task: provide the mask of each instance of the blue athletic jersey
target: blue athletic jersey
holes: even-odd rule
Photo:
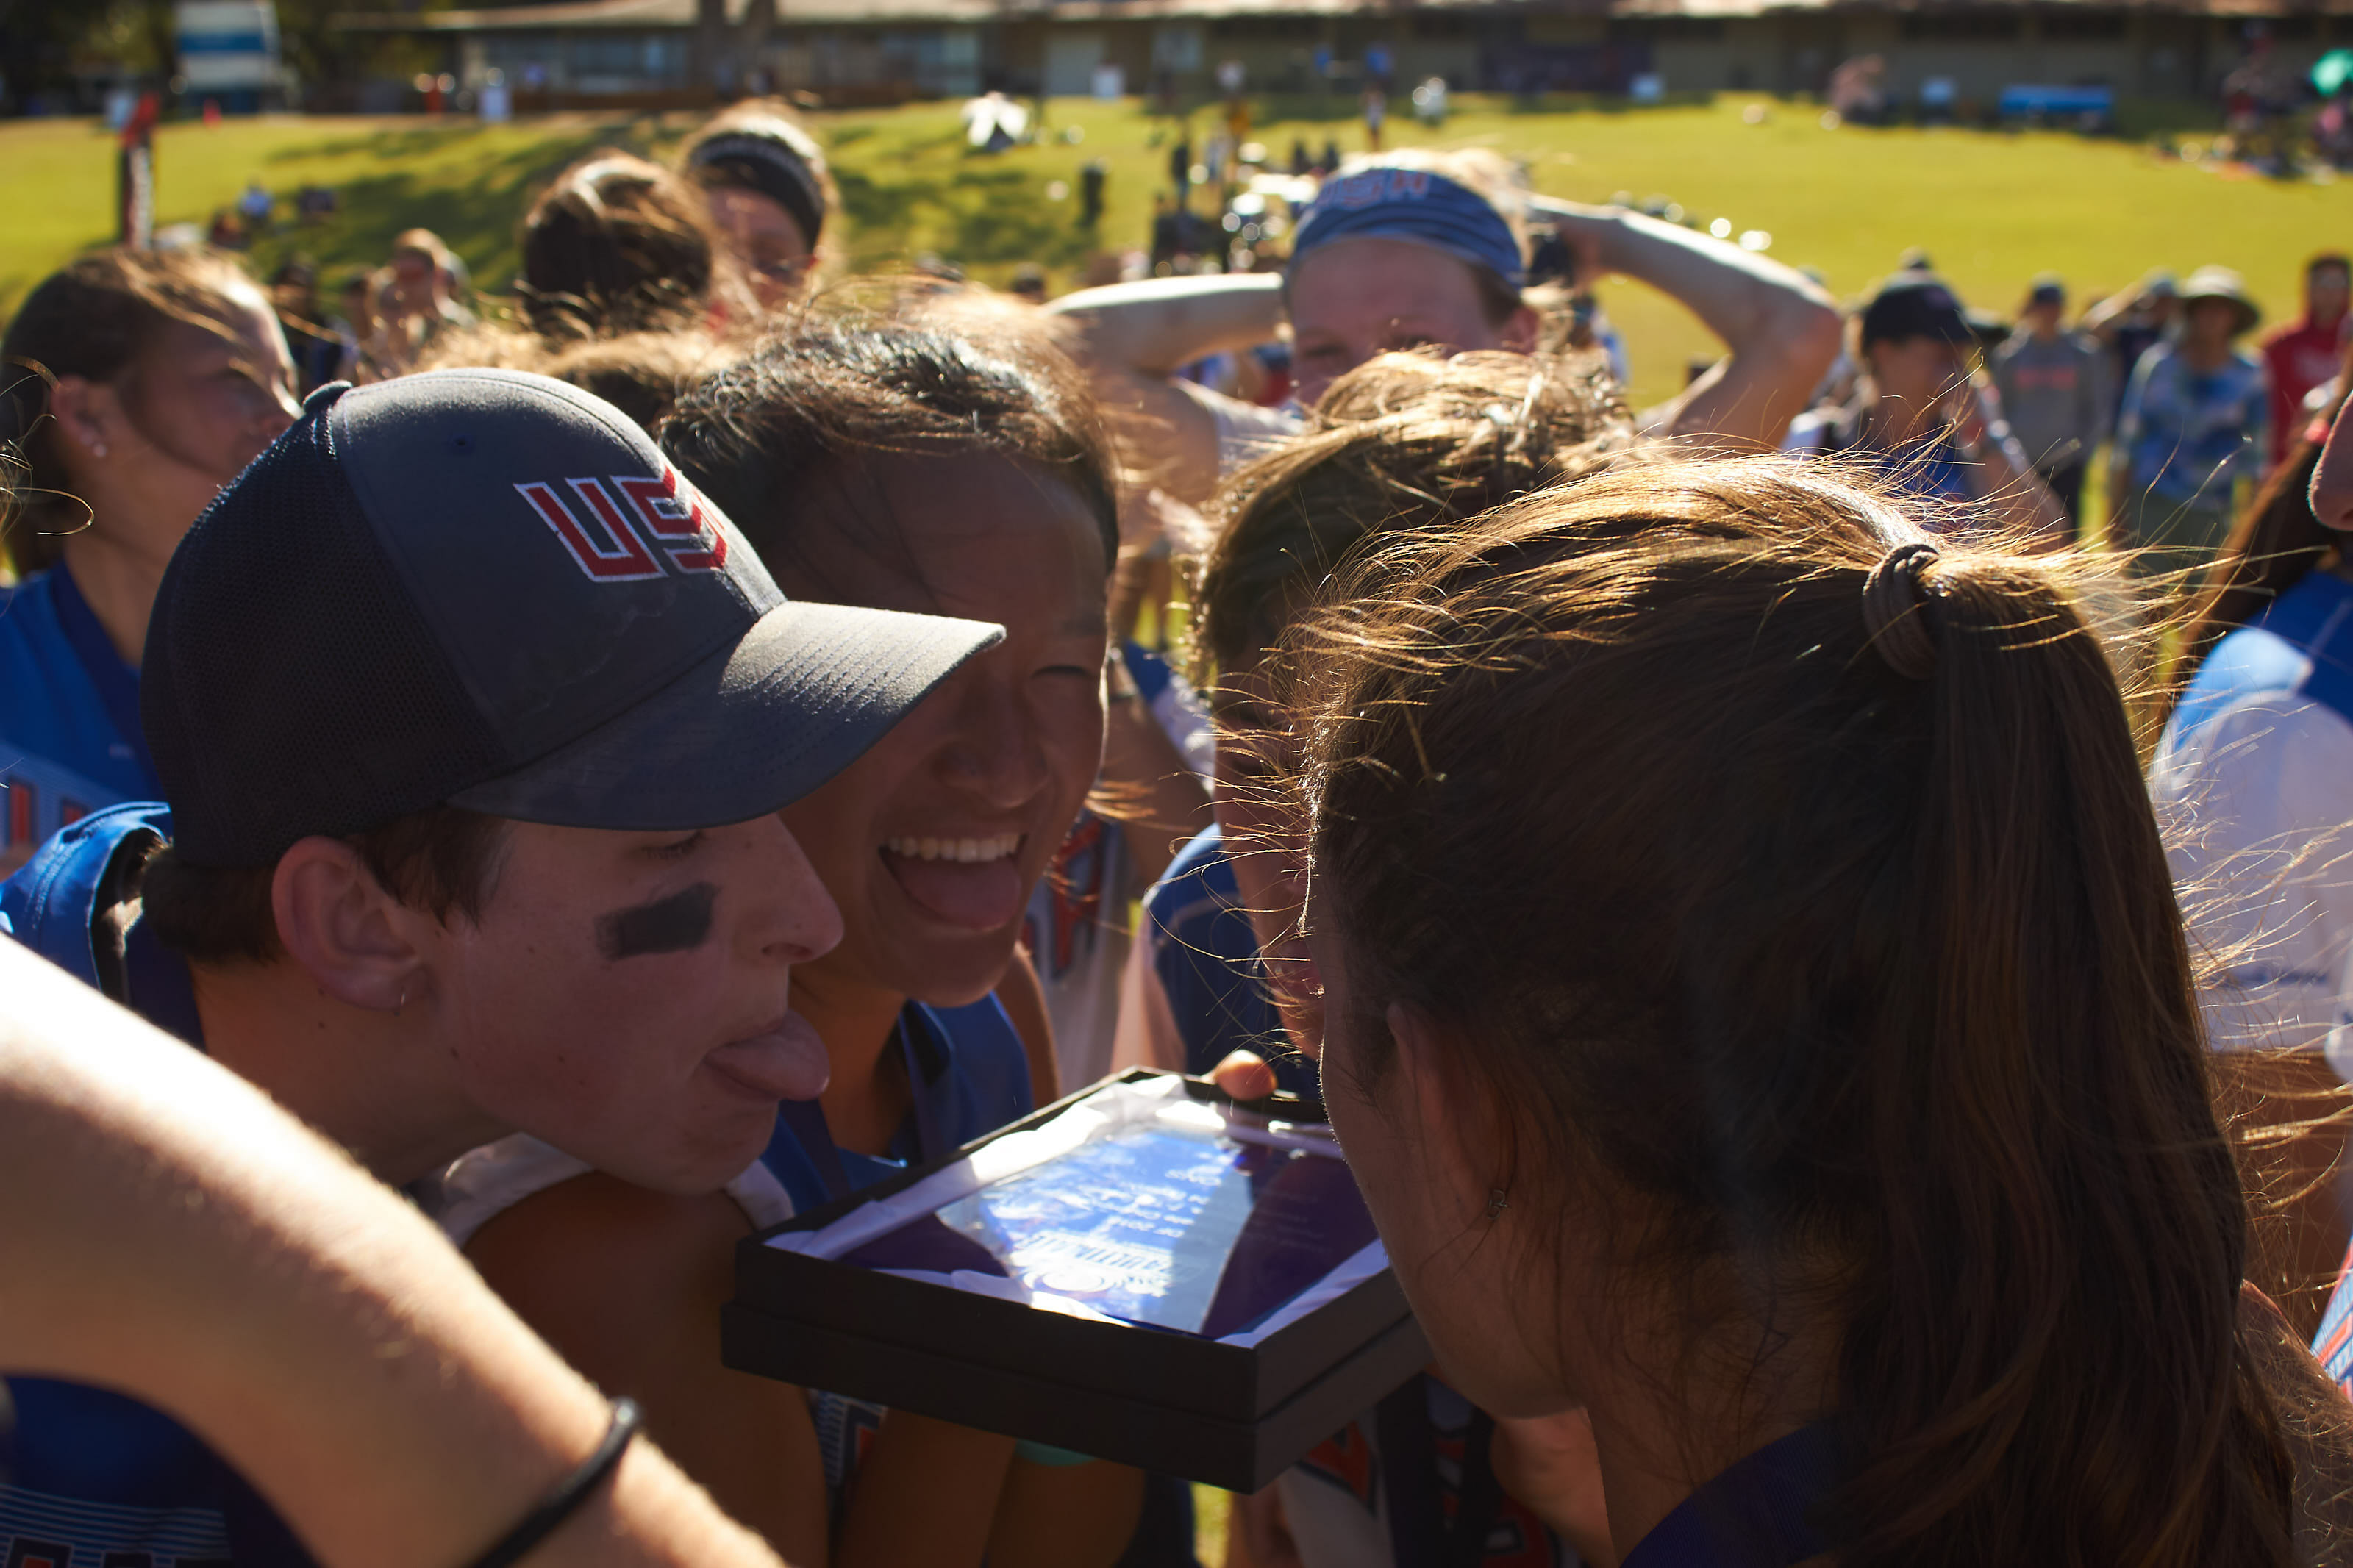
[[[992,995],[963,1007],[935,1008],[911,1001],[900,1014],[912,1068],[910,1084],[920,1101],[881,1157],[839,1148],[833,1151],[852,1192],[939,1156],[1023,1117],[1036,1108],[1025,1047],[1000,1003]],[[809,1401],[837,1520],[853,1476],[880,1424],[883,1408],[828,1392],[810,1390]],[[785,1186],[797,1212],[807,1212],[834,1200],[819,1163],[782,1116],[762,1160]],[[939,1147],[926,1147],[919,1128],[934,1127]]]
[[[2305,698],[2353,722],[2353,585],[2329,571],[2310,571],[2252,620],[2224,636],[2207,655],[2178,701],[2159,746],[2160,755],[2171,756],[2189,747],[2200,732],[2236,703],[2251,696],[2274,694]]]
[[[1219,830],[1213,824],[1187,842],[1145,899],[1142,929],[1152,965],[1185,1047],[1187,1072],[1204,1076],[1233,1050],[1249,1049],[1269,1059],[1284,1091],[1314,1097],[1320,1093],[1315,1065],[1292,1051],[1259,973],[1258,945]]]
[[[153,799],[160,795],[139,721],[137,670],[122,661],[67,572],[60,568],[31,576],[12,589],[0,588],[0,848],[39,843],[93,810],[126,800]]]
[[[244,1479],[195,1435],[163,1414],[118,1394],[58,1380],[9,1377],[16,1425],[0,1484],[0,1564],[13,1568],[306,1568],[313,1562]],[[28,864],[0,886],[0,925],[28,948],[191,1043],[200,1043],[185,967],[133,923],[117,953],[97,928],[122,857],[170,836],[167,809],[144,802],[121,805],[81,818],[40,847]]]

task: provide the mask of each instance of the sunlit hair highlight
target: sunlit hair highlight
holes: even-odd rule
[[[1945,541],[1918,578],[1936,650],[1926,679],[1900,677],[1867,643],[1862,587],[1890,549],[1925,539],[1896,501],[1809,467],[1758,460],[1633,463],[1472,521],[1381,542],[1303,639],[1315,917],[1345,962],[1351,1056],[1326,1061],[1326,1095],[1369,1094],[1388,1068],[1392,1003],[1435,1018],[1505,1133],[1495,1156],[1539,1253],[1591,1255],[1582,1194],[1643,1218],[1598,1242],[1632,1301],[1670,1301],[1684,1332],[1747,1324],[1765,1380],[1780,1342],[1831,1346],[1828,1409],[1852,1463],[1827,1520],[1841,1565],[2289,1563],[2293,1559],[2289,1446],[2239,1316],[2248,1223],[2232,1143],[2215,1119],[2189,952],[2114,664],[2094,623],[2095,564]]]
[[[1194,572],[1189,655],[1197,681],[1254,662],[1312,595],[1363,542],[1378,534],[1468,519],[1516,497],[1597,472],[1633,444],[1632,424],[1602,356],[1588,353],[1540,356],[1476,352],[1454,356],[1396,353],[1380,355],[1338,378],[1319,403],[1310,430],[1243,467],[1221,487],[1210,508],[1218,530]]]

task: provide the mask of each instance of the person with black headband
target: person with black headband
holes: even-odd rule
[[[827,217],[839,205],[822,152],[812,136],[779,103],[765,101],[744,105],[717,117],[684,146],[682,156],[684,170],[704,188],[710,202],[712,222],[736,254],[761,307],[774,310],[799,296],[818,262]]]
[[[1312,407],[1335,378],[1382,352],[1419,348],[1529,352],[1543,335],[1540,311],[1525,294],[1526,222],[1551,224],[1569,247],[1580,286],[1618,272],[1649,284],[1687,306],[1728,345],[1726,358],[1641,422],[1646,434],[1708,437],[1751,447],[1775,445],[1839,351],[1840,319],[1824,292],[1791,269],[1715,239],[1630,212],[1581,205],[1519,192],[1493,155],[1409,151],[1353,162],[1322,189],[1295,228],[1291,261],[1283,274],[1162,279],[1078,291],[1047,307],[1078,324],[1105,399],[1148,429],[1155,483],[1183,500],[1203,500],[1219,475],[1299,427],[1298,412],[1259,409],[1169,378],[1174,369],[1207,353],[1254,346],[1291,326],[1299,408]]]

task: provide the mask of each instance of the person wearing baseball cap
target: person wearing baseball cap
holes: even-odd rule
[[[2259,480],[2268,454],[2269,384],[2263,360],[2235,345],[2262,318],[2236,271],[2211,265],[2194,271],[2179,289],[2181,331],[2147,350],[2133,371],[2118,416],[2110,478],[2110,538],[2116,547],[2129,551],[2134,570],[2148,575],[2174,574],[2177,582],[2211,562],[2230,528],[2239,479]]]
[[[1826,294],[1790,268],[1725,242],[1634,213],[1527,195],[1494,154],[1405,150],[1350,162],[1327,182],[1301,216],[1283,274],[1161,279],[1076,291],[1047,307],[1076,322],[1107,403],[1142,414],[1157,484],[1188,503],[1204,500],[1220,474],[1301,428],[1299,413],[1254,407],[1170,377],[1201,355],[1268,342],[1289,322],[1299,408],[1312,407],[1335,378],[1381,352],[1419,349],[1529,352],[1540,338],[1542,299],[1526,294],[1527,226],[1553,226],[1574,258],[1574,286],[1584,290],[1613,272],[1646,282],[1688,307],[1727,344],[1728,355],[1641,423],[1651,435],[1711,437],[1754,447],[1776,444],[1838,353],[1838,317]]]
[[[2030,542],[2055,545],[2067,538],[2066,515],[2012,435],[1992,384],[1973,364],[1978,339],[1958,299],[1941,277],[1905,268],[1882,281],[1853,318],[1854,356],[1864,371],[1855,402],[1846,408],[1811,412],[1794,421],[1783,449],[1798,457],[1836,457],[1905,495],[1953,504],[1952,525],[1982,517]]]
[[[815,1097],[828,1076],[823,1045],[791,1009],[792,972],[839,940],[841,916],[777,812],[853,761],[1000,630],[977,622],[787,601],[738,531],[618,410],[562,383],[515,373],[468,369],[324,390],[191,528],[167,569],[149,628],[142,708],[165,803],[117,806],[74,824],[0,889],[0,910],[16,938],[244,1074],[393,1184],[418,1184],[472,1147],[518,1131],[655,1194],[696,1194],[749,1182],[781,1216],[783,1194],[757,1163],[783,1100]],[[0,1523],[34,1517],[92,1563],[113,1552],[248,1559],[238,1534],[261,1510],[197,1444],[157,1414],[94,1390],[17,1379],[20,1467],[0,1496]]]

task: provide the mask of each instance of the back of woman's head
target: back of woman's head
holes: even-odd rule
[[[14,444],[26,463],[18,494],[22,511],[5,539],[6,555],[19,574],[54,563],[58,533],[80,525],[85,511],[73,498],[46,416],[47,385],[70,375],[97,384],[119,384],[133,374],[140,359],[176,322],[234,340],[228,322],[243,306],[230,296],[252,282],[230,258],[204,247],[156,251],[118,247],[81,256],[38,284],[22,302],[0,342],[0,442]]]
[[[1072,488],[1103,530],[1106,565],[1116,554],[1115,469],[1098,411],[1083,376],[1045,335],[983,316],[814,317],[686,390],[661,427],[660,443],[688,478],[727,513],[772,567],[803,560],[812,522],[850,525],[847,517],[823,518],[825,482],[851,468],[914,458],[986,454],[1030,466]]]
[[[1197,569],[1190,626],[1195,671],[1199,679],[1253,661],[1344,559],[1370,537],[1472,517],[1518,497],[1597,471],[1631,445],[1632,426],[1604,359],[1590,353],[1540,356],[1482,352],[1447,357],[1399,353],[1378,356],[1336,380],[1317,406],[1314,428],[1240,469],[1223,487],[1211,509],[1219,521],[1215,541]]]
[[[562,173],[533,205],[524,219],[518,289],[526,320],[535,331],[555,341],[690,326],[700,321],[714,281],[714,245],[702,203],[690,184],[662,166],[628,154],[606,152],[580,160]]]
[[[1671,1300],[1695,1342],[1714,1322],[1748,1324],[1758,1346],[1808,1341],[1831,1346],[1830,1408],[1853,1465],[1832,1506],[1840,1563],[2285,1563],[2289,1478],[2272,1410],[2235,1330],[2246,1222],[2232,1148],[2211,1110],[2189,960],[2115,672],[2072,579],[2079,566],[1939,543],[1940,556],[1891,554],[1929,542],[1892,503],[1823,473],[1764,460],[1638,464],[1382,550],[1314,635],[1307,772],[1319,915],[1343,955],[1359,1058],[1326,1067],[1328,1094],[1386,1071],[1391,1003],[1440,1020],[1506,1133],[1500,1160],[1517,1215],[1535,1209],[1537,1247],[1557,1258],[1602,1205],[1603,1249],[1633,1300]]]

